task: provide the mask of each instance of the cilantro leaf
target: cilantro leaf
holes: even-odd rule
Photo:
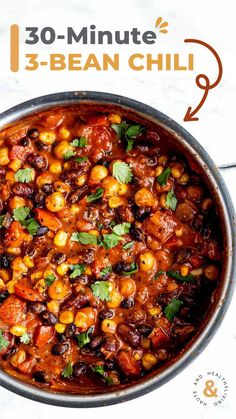
[[[125,250],[131,249],[133,247],[134,243],[134,241],[129,241],[131,242],[128,242],[121,247]]]
[[[81,156],[83,157],[76,157],[74,160],[79,163],[81,163],[89,159],[87,158],[89,157],[84,156],[86,157]]]
[[[116,133],[120,139],[121,138],[125,135],[125,134],[129,126],[129,125],[125,123],[121,123],[119,124],[112,124],[111,127]]]
[[[55,275],[51,274],[50,274],[45,278],[45,282],[47,286],[51,286],[56,279]]]
[[[132,173],[130,166],[127,163],[119,161],[116,161],[113,165],[112,172],[113,176],[121,183],[129,183],[132,179],[133,174]]]
[[[173,299],[170,304],[169,304],[165,307],[164,312],[166,317],[169,321],[173,322],[174,318],[179,311],[181,306],[183,303],[182,301],[177,299]]]
[[[106,276],[110,273],[112,272],[112,266],[108,266],[106,267],[100,271],[100,276]]]
[[[109,285],[110,285],[108,281],[96,281],[95,283],[91,285],[92,293],[93,291],[94,296],[102,300],[103,301],[110,301]]]
[[[0,330],[0,351],[1,351],[7,348],[10,344],[8,340],[6,340],[1,329]]]
[[[77,265],[70,265],[70,270],[71,268],[72,272],[69,277],[73,279],[84,274],[85,270],[86,269],[84,265],[80,264],[75,264]]]
[[[190,281],[194,280],[194,276],[190,274],[185,276],[182,276],[179,272],[172,270],[168,271],[165,273],[170,277],[176,279],[177,281],[184,282]]]
[[[84,232],[78,233],[80,232],[73,232],[71,236],[71,241],[79,242],[80,243],[84,245],[92,244],[96,245],[98,242],[97,237],[89,233]]]
[[[19,169],[14,175],[15,180],[19,181],[17,182],[27,183],[31,182],[33,179],[33,169],[31,168],[26,168],[24,169]]]
[[[0,228],[2,228],[2,224],[5,217],[5,215],[0,215]]]
[[[169,176],[171,172],[171,170],[169,167],[163,171],[157,178],[157,182],[158,182],[160,186],[165,186]]]
[[[143,131],[144,127],[140,125],[130,125],[128,129],[126,130],[125,135],[127,137],[135,138],[136,137]]]
[[[30,335],[29,337],[28,333],[25,332],[20,338],[20,342],[25,344],[29,344],[30,340]]]
[[[80,147],[85,147],[87,144],[87,139],[84,137],[79,137],[81,138],[76,138],[72,140],[70,144],[73,146]]]
[[[129,228],[130,230],[131,224],[129,223],[125,222],[117,225],[112,229],[114,233],[120,236],[124,234],[129,233]]]
[[[175,211],[177,204],[177,199],[175,195],[173,190],[172,190],[168,192],[166,196],[166,206],[174,211]]]
[[[153,280],[157,280],[159,276],[165,274],[165,271],[161,270],[160,270],[158,271],[157,271],[153,278]]]
[[[144,127],[140,125],[129,125],[125,123],[120,123],[122,124],[112,124],[111,127],[117,134],[119,138],[124,138],[128,141],[127,142],[126,152],[131,151],[133,146],[134,140],[144,129]]]
[[[138,266],[136,262],[132,262],[130,265],[130,270],[128,271],[123,271],[122,274],[124,276],[128,276],[133,274],[137,272],[138,270]]]
[[[119,241],[122,240],[122,237],[117,235],[118,234],[112,233],[110,234],[104,234],[103,237],[103,247],[104,245],[105,249],[109,249],[114,247],[118,245]]]
[[[128,137],[127,142],[126,152],[128,152],[132,150],[134,142],[134,139],[130,138],[129,139]]]
[[[21,222],[21,223],[28,231],[32,236],[35,235],[40,227],[40,225],[35,219],[31,218],[30,219],[22,221]]]
[[[93,332],[93,328],[91,326],[86,332],[80,333],[77,337],[78,346],[81,348],[90,342],[90,339],[89,334]]]
[[[101,365],[94,365],[96,366],[92,367],[92,370],[97,373],[103,376],[104,376],[105,370],[104,372],[104,367]]]
[[[63,158],[66,160],[70,159],[71,157],[75,156],[75,152],[72,150],[68,150],[68,152],[67,150],[65,154],[64,152]]]
[[[71,361],[69,361],[65,367],[62,372],[62,376],[65,378],[70,378],[72,376],[73,372],[73,367]]]
[[[13,217],[15,220],[20,222],[25,220],[29,214],[30,212],[30,208],[28,207],[21,207],[13,209]]]
[[[88,196],[87,196],[86,200],[88,201],[86,202],[92,202],[102,197],[104,192],[103,188],[97,188],[95,192],[92,194]]]

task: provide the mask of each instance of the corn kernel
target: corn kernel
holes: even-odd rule
[[[183,173],[179,179],[179,183],[183,184],[187,184],[189,180],[189,176],[185,173],[184,174]]]
[[[180,269],[180,272],[182,276],[187,276],[189,272],[189,267],[185,265],[182,265]]]
[[[164,168],[163,166],[157,166],[155,172],[155,176],[157,177],[163,172]]]
[[[22,258],[20,257],[16,257],[18,258],[13,259],[11,267],[12,267],[13,271],[17,271],[23,274],[23,273],[27,273],[28,269],[28,268],[24,263]]]
[[[0,149],[0,165],[8,165],[10,161],[8,155],[9,151],[7,147],[4,147]]]
[[[15,291],[15,286],[17,282],[17,280],[12,280],[8,282],[7,281],[6,287],[9,294],[13,294]]]
[[[141,358],[141,356],[139,352],[135,352],[133,356],[133,358],[137,361],[139,361]]]
[[[84,175],[79,176],[76,180],[75,182],[77,186],[81,186],[85,185],[87,178],[87,177],[84,173]]]
[[[127,194],[129,190],[129,186],[127,184],[123,183],[121,183],[119,187],[119,191],[118,193],[119,195],[123,195]]]
[[[60,230],[59,230],[55,236],[54,239],[54,244],[59,247],[62,247],[66,246],[68,235],[69,234],[64,231]]]
[[[109,207],[112,208],[116,208],[118,207],[126,204],[126,200],[122,197],[119,197],[113,196],[109,198]]]
[[[112,113],[108,115],[108,119],[111,124],[119,124],[121,123],[121,119],[120,115]]]
[[[59,301],[55,300],[51,300],[51,301],[47,303],[47,309],[52,313],[56,315],[58,314],[60,308],[60,304]]]
[[[6,286],[2,278],[0,278],[0,291],[4,291],[6,288]]]
[[[150,347],[151,342],[150,339],[142,337],[141,340],[141,344],[142,348],[147,349],[151,348]]]
[[[157,358],[155,357],[156,356],[150,353],[146,353],[148,354],[144,354],[142,358],[142,364],[144,368],[148,370],[152,368],[156,365],[157,361]]]
[[[74,319],[74,315],[73,315],[72,311],[68,310],[65,311],[60,314],[60,315],[59,319],[61,323],[65,324],[69,324],[73,323]]]
[[[56,136],[54,132],[50,131],[44,131],[39,134],[39,140],[45,144],[50,145],[54,143],[56,139]]]
[[[117,325],[115,321],[110,319],[104,319],[101,324],[101,328],[104,333],[115,333]]]
[[[16,255],[16,256],[20,254],[21,253],[21,249],[19,248],[13,247],[11,246],[7,248],[7,253],[8,253],[12,255]]]
[[[26,327],[25,327],[21,325],[16,325],[12,326],[9,330],[11,334],[12,333],[14,335],[19,337],[23,335],[27,331]]]
[[[183,229],[181,226],[180,228],[175,230],[175,234],[177,237],[181,237],[183,234]]]
[[[161,165],[166,164],[168,160],[168,157],[165,155],[163,155],[158,158],[158,163]]]
[[[88,266],[87,265],[85,272],[86,275],[91,276],[92,275],[92,271],[90,267]]]
[[[62,171],[62,166],[60,162],[58,161],[54,161],[56,162],[51,163],[49,167],[49,171],[54,174],[60,174]]]
[[[12,160],[10,164],[7,166],[10,168],[15,172],[21,167],[21,162],[22,164],[21,160],[17,159],[13,159],[15,160]]]
[[[70,131],[64,127],[63,127],[59,130],[59,134],[62,139],[68,139],[70,136]]]
[[[59,275],[64,275],[68,272],[69,268],[69,265],[66,263],[62,263],[59,265],[58,266],[56,270]]]
[[[171,175],[175,178],[177,179],[181,177],[183,169],[183,167],[179,164],[178,163],[174,164],[171,168]]]
[[[38,291],[42,294],[47,290],[47,286],[44,279],[40,279],[36,284],[35,286]]]
[[[9,281],[10,277],[10,276],[7,270],[3,269],[0,269],[0,279],[1,277],[4,282],[5,282]]]
[[[148,310],[151,316],[156,317],[154,316],[158,316],[161,312],[161,308],[159,307],[155,307],[151,308]]]
[[[23,259],[24,264],[29,268],[35,267],[34,266],[34,264],[33,259],[28,256],[25,256]]]
[[[90,234],[94,236],[99,237],[99,231],[94,229],[92,230],[90,230],[89,233]]]
[[[65,329],[66,329],[66,325],[65,324],[57,323],[55,326],[55,331],[58,333],[64,333]]]
[[[75,214],[79,212],[81,208],[82,207],[78,204],[72,204],[70,208],[71,212]]]

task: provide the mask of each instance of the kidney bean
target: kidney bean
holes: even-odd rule
[[[135,331],[135,328],[129,325],[122,323],[118,325],[117,329],[118,333],[122,338],[126,342],[132,347],[135,348],[139,346],[140,342],[140,335],[136,329]]]
[[[88,295],[80,293],[79,295],[73,296],[67,300],[64,304],[63,302],[62,308],[63,310],[72,307],[76,307],[74,308],[78,309],[85,306],[89,303],[89,299]]]
[[[48,162],[46,158],[44,156],[37,154],[32,154],[30,155],[29,155],[27,160],[30,165],[36,169],[40,171],[45,170],[46,170],[48,166]]]
[[[119,221],[123,221],[131,223],[134,222],[134,215],[131,206],[119,206],[117,209],[117,213],[118,219]]]
[[[24,197],[30,198],[33,194],[34,190],[32,187],[27,184],[23,183],[18,183],[18,182],[14,184],[13,189],[14,194]]]
[[[34,197],[34,201],[36,209],[37,208],[43,208],[45,204],[45,198],[46,198],[45,194],[41,191],[40,191],[36,193]]]
[[[88,189],[88,185],[84,185],[84,186],[78,189],[69,196],[68,201],[71,204],[73,204],[79,201],[84,198],[87,193]]]
[[[120,344],[117,338],[112,334],[107,334],[106,333],[105,342],[101,347],[101,351],[105,356],[111,353],[113,353],[117,352],[120,346]]]
[[[143,310],[139,309],[130,312],[126,319],[130,323],[134,323],[134,324],[143,322],[145,320],[146,316],[145,312]]]
[[[180,203],[177,207],[177,208],[175,212],[176,217],[181,221],[185,223],[188,223],[192,221],[196,213],[196,211],[192,205],[188,203]]]
[[[148,218],[151,212],[151,208],[149,207],[140,207],[134,206],[134,210],[135,218],[139,221],[143,221]]]
[[[57,319],[56,316],[54,316],[51,312],[44,310],[46,311],[44,311],[40,313],[40,317],[43,323],[43,324],[48,325],[53,325],[57,323]]]
[[[0,305],[9,295],[8,291],[3,291],[5,292],[0,292]]]
[[[45,312],[46,308],[45,304],[44,304],[40,302],[30,302],[32,303],[28,303],[28,306],[31,311],[35,313],[39,314],[43,312]]]
[[[50,184],[44,184],[41,189],[42,189],[43,192],[47,195],[49,195],[53,193],[54,189],[52,185]]]
[[[82,362],[76,362],[78,363],[74,364],[73,369],[73,376],[76,377],[80,377],[82,375],[87,373],[88,368],[86,364]]]
[[[122,308],[124,308],[128,309],[134,306],[135,303],[133,298],[132,297],[128,297],[130,298],[124,299],[123,300],[120,305],[121,305]]]
[[[135,240],[140,242],[144,241],[145,236],[141,229],[135,226],[131,226],[130,233],[131,237]]]
[[[46,373],[43,371],[35,371],[32,376],[34,380],[40,383],[46,383],[47,381]]]
[[[6,361],[10,359],[13,354],[16,353],[17,349],[15,346],[11,346],[13,347],[9,347],[8,346],[7,351],[3,356],[4,360],[6,360]]]
[[[135,360],[133,359],[131,354],[130,353],[123,350],[122,350],[118,352],[117,357],[117,362],[119,367],[124,375],[134,377],[138,376],[141,372],[141,368],[139,363]]]
[[[152,327],[148,325],[144,324],[142,324],[136,327],[136,328],[139,333],[143,336],[148,337],[152,331]]]
[[[104,309],[100,312],[99,316],[100,320],[109,319],[113,318],[114,314],[112,310],[110,309]]]
[[[100,347],[103,343],[105,339],[105,337],[100,335],[100,336],[93,337],[90,341],[89,345],[91,349],[95,349]]]
[[[51,351],[53,355],[62,355],[68,351],[70,346],[68,342],[64,342],[62,343],[56,344],[53,346]]]

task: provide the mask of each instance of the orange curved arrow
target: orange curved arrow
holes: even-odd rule
[[[198,87],[204,91],[203,97],[195,109],[192,110],[192,107],[188,107],[188,108],[185,115],[183,120],[186,122],[191,121],[195,121],[199,120],[199,118],[195,116],[199,110],[200,110],[207,98],[209,91],[210,90],[217,86],[221,80],[223,72],[223,68],[221,60],[219,56],[213,47],[203,41],[195,39],[185,39],[184,42],[189,43],[196,43],[201,45],[205,47],[209,50],[210,50],[216,59],[218,66],[218,75],[216,80],[214,83],[210,84],[209,78],[204,74],[200,74],[196,77],[195,81]],[[205,83],[206,84],[201,84],[201,79],[203,79]]]

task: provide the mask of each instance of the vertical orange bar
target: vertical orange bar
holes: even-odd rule
[[[10,28],[10,68],[12,72],[18,72],[19,68],[19,26],[15,24],[12,24]]]

